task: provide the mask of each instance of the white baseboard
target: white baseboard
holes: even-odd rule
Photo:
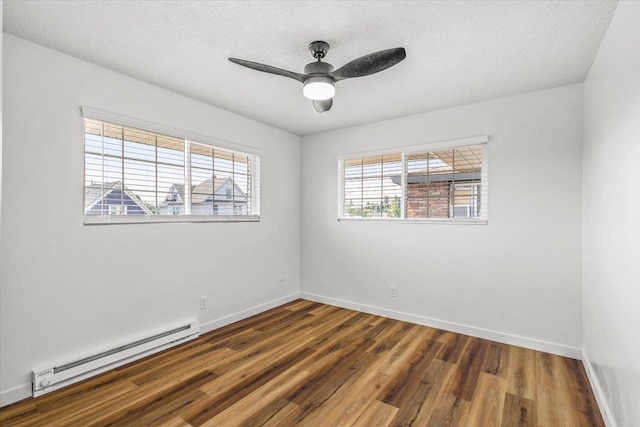
[[[582,355],[582,359],[585,370],[601,414],[606,426],[609,427],[617,427],[617,426],[611,414],[608,403],[597,376],[588,357],[583,348]]]
[[[28,383],[0,392],[0,408],[8,405],[30,397],[32,396],[32,384]]]
[[[217,319],[209,321],[205,323],[201,323],[201,335],[227,325],[247,318],[252,316],[293,301],[301,297],[299,292],[295,292],[293,293],[264,303],[230,315]]]
[[[513,335],[500,332],[442,320],[387,309],[305,292],[300,292],[300,298],[381,316],[445,330],[490,340],[506,344],[513,345],[577,359],[582,359],[582,351],[580,348]]]

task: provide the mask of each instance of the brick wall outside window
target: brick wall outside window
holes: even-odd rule
[[[406,214],[407,218],[449,218],[449,212],[450,182],[417,183],[411,183],[407,185],[407,199]]]

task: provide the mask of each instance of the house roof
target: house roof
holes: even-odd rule
[[[111,193],[115,190],[121,190],[135,203],[147,214],[151,215],[152,214],[151,210],[147,207],[143,201],[124,185],[123,185],[121,181],[113,181],[111,182],[99,183],[87,185],[85,187],[84,207],[86,212],[92,208]]]
[[[114,186],[121,181],[112,181],[114,182],[109,182],[85,185],[85,198],[84,196],[85,211],[89,209],[99,202],[106,194],[106,193],[111,191]]]
[[[235,191],[239,191],[243,197],[246,194],[236,185],[230,177],[224,178],[211,178],[191,187],[191,194],[192,192],[191,200],[192,204],[202,203],[218,191],[226,182],[231,181],[235,187]],[[180,183],[175,183],[173,186],[178,194],[181,202],[184,201],[185,185]],[[168,201],[166,198],[164,202]]]
[[[231,178],[214,178],[204,181],[196,186],[192,186],[192,194],[191,198],[192,204],[205,202],[208,198],[220,189],[227,181],[231,180]]]

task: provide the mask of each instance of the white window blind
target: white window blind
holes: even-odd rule
[[[380,218],[445,222],[486,222],[488,197],[486,136],[467,139],[437,144],[431,150],[429,146],[413,147],[401,151],[349,156],[339,158],[339,219],[371,219]]]
[[[400,177],[402,169],[402,154],[392,154],[388,155],[372,156],[344,160],[344,216],[362,218],[397,218],[401,217],[401,210],[402,188],[399,181],[394,182],[394,177]]]
[[[259,220],[259,155],[198,143],[185,139],[91,118],[85,118],[85,160],[84,207],[85,223],[140,222],[164,222],[210,220]]]

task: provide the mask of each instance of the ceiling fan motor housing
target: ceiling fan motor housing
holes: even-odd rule
[[[305,66],[304,71],[305,74],[327,74],[334,70],[334,68],[331,64],[324,62],[311,62]]]

